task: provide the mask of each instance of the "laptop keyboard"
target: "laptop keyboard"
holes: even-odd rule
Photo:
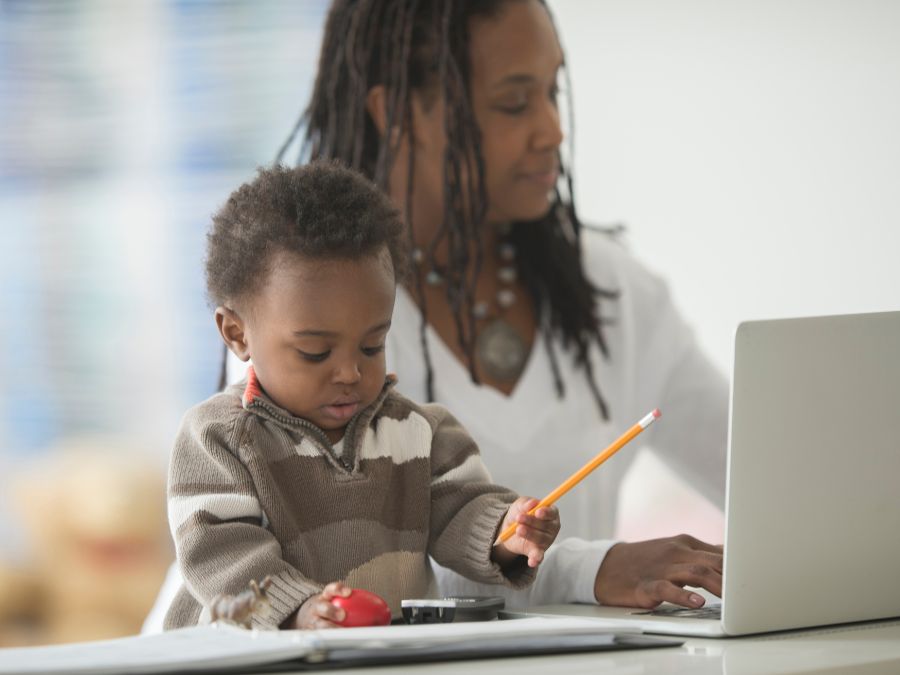
[[[678,607],[664,607],[642,612],[635,612],[635,614],[676,618],[721,619],[721,605],[716,604],[695,609]]]

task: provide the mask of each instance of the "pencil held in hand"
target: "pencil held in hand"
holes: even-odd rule
[[[531,515],[540,508],[552,505],[560,498],[604,462],[661,416],[659,409],[655,409],[631,427],[610,445],[573,474],[532,508],[527,512]],[[516,531],[517,523],[513,523],[502,532],[495,542],[495,545],[507,541]]]

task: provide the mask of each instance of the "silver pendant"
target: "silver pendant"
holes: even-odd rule
[[[528,355],[526,343],[519,333],[508,323],[502,319],[498,318],[489,322],[479,333],[476,340],[476,350],[479,363],[485,374],[492,379],[503,381],[512,381],[517,379],[524,368]]]

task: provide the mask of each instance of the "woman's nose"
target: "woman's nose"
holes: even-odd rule
[[[559,110],[554,100],[548,99],[540,103],[540,109],[537,114],[534,138],[535,150],[551,150],[556,151],[562,143],[564,136],[561,125]]]

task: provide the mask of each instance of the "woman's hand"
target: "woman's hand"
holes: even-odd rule
[[[609,551],[601,564],[595,579],[594,592],[597,602],[604,605],[635,607],[650,609],[665,601],[686,607],[696,608],[704,605],[705,599],[698,594],[685,590],[683,586],[701,587],[720,597],[722,590],[723,547],[702,542],[691,536],[683,535],[641,542],[616,544]]]
[[[543,559],[545,550],[553,543],[560,529],[560,520],[558,510],[554,507],[542,507],[533,514],[528,516],[528,511],[540,502],[535,498],[521,497],[511,504],[500,528],[501,533],[512,524],[517,523],[515,534],[505,542],[495,545],[492,554],[492,559],[504,567],[513,561],[519,555],[527,556],[529,567],[537,567]]]
[[[308,629],[340,628],[337,622],[343,621],[346,616],[345,610],[332,604],[330,600],[335,597],[349,597],[352,589],[340,582],[332,582],[326,586],[320,594],[312,596],[304,602],[295,614],[282,624],[282,628],[303,630]]]

